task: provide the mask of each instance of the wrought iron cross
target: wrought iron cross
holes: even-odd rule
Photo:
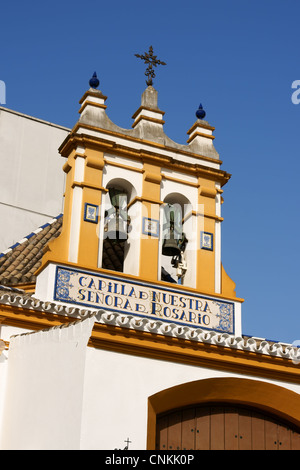
[[[147,70],[146,68],[145,75],[149,78],[145,81],[148,86],[152,86],[153,82],[153,78],[155,77],[155,73],[153,67],[155,67],[158,65],[166,65],[166,63],[162,61],[158,60],[156,55],[153,55],[153,48],[151,45],[149,48],[149,53],[145,52],[144,55],[135,54],[135,56],[145,61],[143,62],[148,65]]]

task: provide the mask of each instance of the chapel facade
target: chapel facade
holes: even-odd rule
[[[79,118],[59,147],[65,179],[64,212],[0,256],[0,323],[1,327],[0,396],[0,447],[4,449],[115,449],[130,441],[130,449],[168,450],[207,449],[300,449],[300,379],[298,351],[293,346],[244,336],[242,330],[242,299],[236,296],[235,283],[223,268],[221,252],[222,202],[230,176],[222,167],[222,161],[214,146],[214,127],[208,122],[202,104],[196,111],[195,119],[186,129],[188,137],[186,145],[175,143],[164,133],[164,112],[159,109],[157,89],[149,82],[141,97],[141,105],[133,115],[132,129],[123,129],[111,121],[106,112],[106,97],[99,88],[99,81],[95,73],[80,101]]]

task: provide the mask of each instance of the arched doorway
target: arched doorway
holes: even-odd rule
[[[148,398],[148,437],[147,448],[152,450],[160,448],[170,450],[170,445],[174,450],[178,448],[196,449],[201,439],[203,447],[206,435],[206,449],[219,447],[228,448],[228,443],[231,438],[230,448],[255,448],[259,445],[265,448],[285,448],[300,449],[300,395],[283,387],[262,381],[229,377],[205,379],[186,383],[162,390]],[[257,443],[263,434],[263,442]]]
[[[300,450],[300,434],[296,429],[272,416],[253,408],[220,404],[194,406],[172,411],[157,417],[156,449],[163,450]]]

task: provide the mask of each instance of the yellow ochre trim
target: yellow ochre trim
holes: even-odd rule
[[[223,222],[225,218],[217,216],[213,214],[205,213],[203,214],[199,214],[197,215],[203,216],[207,218],[214,219],[216,221]]]
[[[193,125],[187,132],[187,134],[191,134],[195,129],[200,128],[204,128],[213,131],[215,130],[215,127],[213,127],[207,124],[201,123],[201,124],[196,121]]]
[[[187,143],[189,143],[195,139],[193,138],[197,138],[195,137],[199,136],[203,137],[213,140],[216,138],[214,136],[207,134],[198,132],[194,132],[196,133],[193,133],[187,141]]]
[[[162,177],[163,179],[171,181],[182,184],[194,187],[198,187],[199,186],[198,183],[196,183],[186,180],[174,177],[167,175],[164,173],[162,173]]]
[[[141,209],[141,216],[159,220],[160,216],[160,194],[161,190],[160,185],[162,177],[161,176],[161,170],[160,165],[149,161],[145,158],[143,168],[144,172],[143,179],[142,193],[143,201]],[[139,276],[142,277],[147,276],[151,282],[157,280],[158,276],[158,262],[159,240],[157,237],[153,238],[147,235],[142,235],[141,233],[140,242]],[[159,202],[147,202],[148,198]]]
[[[209,197],[211,198],[215,198],[218,192],[216,188],[211,188],[203,186],[201,186],[200,189],[200,195],[203,196]]]
[[[106,192],[108,192],[108,189],[105,188],[99,185],[99,186],[91,184],[89,184],[85,182],[78,182],[74,181],[71,186],[72,188],[76,187],[87,188],[101,191]]]
[[[105,165],[105,161],[104,158],[102,159],[97,156],[86,155],[85,157],[86,159],[86,166],[92,168],[99,170],[101,170],[103,169]]]
[[[138,114],[143,110],[151,111],[151,112],[163,115],[165,114],[165,112],[158,109],[154,109],[149,107],[144,106],[140,106],[137,111],[133,114],[132,119],[135,119]]]
[[[106,158],[104,158],[106,165],[109,165],[124,169],[126,169],[137,172],[142,173],[144,172],[144,170],[140,168],[138,168],[128,165],[124,164],[120,162],[115,162],[111,161]]]
[[[283,387],[266,382],[243,378],[227,377],[220,378],[211,378],[199,380],[178,385],[161,391],[149,397],[148,402],[147,450],[155,450],[156,446],[156,426],[157,416],[162,413],[192,405],[200,405],[216,403],[226,403],[234,405],[246,406],[250,406],[265,412],[270,413],[277,417],[288,421],[299,428],[300,426],[300,405],[299,394]]]
[[[130,201],[127,207],[128,208],[130,207],[137,202],[146,202],[152,204],[157,204],[161,205],[165,203],[163,201],[150,198],[146,197],[142,197],[136,196]]]
[[[90,89],[91,90],[87,90],[79,101],[79,104],[82,104],[87,97],[90,96],[94,96],[98,98],[103,99],[105,102],[107,98],[106,96],[102,94],[102,92],[99,93],[99,91],[94,91]]]
[[[139,138],[109,130],[100,128],[86,124],[78,122],[74,127],[71,134],[67,137],[60,147],[59,151],[64,147],[70,138],[78,137],[81,138],[88,138],[101,141],[103,139],[100,137],[90,136],[87,134],[76,134],[79,128],[81,128],[104,133],[113,136],[121,138],[125,140],[129,140],[133,142],[146,143],[154,147],[158,148],[162,148],[170,152],[182,154],[214,163],[220,164],[224,163],[220,160],[209,157],[195,153],[186,151],[182,149],[178,149],[161,144],[151,141],[144,140]],[[110,143],[112,141],[106,141]]]
[[[160,184],[160,183],[162,179],[162,175],[157,173],[148,172],[144,172],[144,180],[148,182],[151,182],[156,184]]]
[[[10,349],[9,348],[9,342],[4,340],[0,338],[0,342],[2,341],[4,343],[5,349],[6,350]],[[0,349],[0,355],[1,357],[1,352],[2,352]],[[1,325],[1,320],[0,323]]]
[[[80,115],[86,107],[88,105],[104,109],[108,108],[107,107],[107,106],[103,104],[94,102],[87,100],[86,100],[82,105],[78,112],[79,112]]]
[[[195,176],[203,177],[218,182],[223,186],[227,183],[231,176],[230,174],[222,170],[204,166],[200,164],[195,164],[178,161],[174,161],[173,157],[159,155],[153,152],[142,150],[138,150],[123,146],[101,138],[92,137],[85,134],[72,134],[67,138],[66,138],[59,150],[63,157],[67,157],[71,148],[76,148],[78,144],[85,146],[89,145],[112,154],[118,153],[121,157],[122,154],[128,158],[133,158],[139,162],[147,160],[156,165],[160,165],[165,168],[174,169]],[[182,154],[199,159],[212,162],[221,166],[222,162],[219,160],[214,159],[187,152],[183,152],[176,149],[166,147],[150,142],[146,142],[150,145],[172,151],[172,152]],[[140,139],[131,139],[136,140],[146,143]],[[125,138],[128,136],[121,136]]]
[[[132,128],[136,127],[136,126],[140,121],[145,120],[149,121],[156,124],[161,124],[161,125],[165,124],[165,121],[160,119],[158,119],[143,115],[142,115],[132,124]]]
[[[243,350],[211,344],[207,344],[178,338],[130,329],[101,324],[96,322],[89,341],[88,346],[111,351],[162,360],[236,373],[247,374],[257,377],[263,377],[273,380],[281,380],[300,384],[300,369],[298,364],[294,364],[291,360]],[[0,305],[0,320],[3,324],[36,331],[73,322],[77,318],[46,312],[42,312],[9,305]]]

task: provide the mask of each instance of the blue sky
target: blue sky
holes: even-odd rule
[[[187,142],[186,132],[194,122],[196,109],[202,103],[209,123],[215,127],[215,146],[223,163],[222,168],[233,175],[224,189],[222,240],[222,258],[225,269],[236,283],[238,296],[245,299],[243,306],[243,333],[289,343],[300,339],[300,310],[298,303],[300,252],[299,247],[299,194],[300,106],[291,102],[293,80],[300,80],[299,46],[300,42],[300,2],[293,0],[217,0],[210,2],[199,0],[180,1],[176,0],[80,1],[76,0],[2,2],[0,13],[0,42],[1,46],[0,79],[6,83],[6,107],[71,128],[78,119],[79,100],[88,87],[89,78],[95,70],[100,80],[100,89],[107,97],[107,114],[120,127],[131,128],[133,114],[140,105],[140,97],[145,88],[144,65],[134,54],[143,53],[152,45],[157,56],[168,64],[158,68],[154,86],[159,91],[158,104],[165,113],[165,133],[179,143]]]

